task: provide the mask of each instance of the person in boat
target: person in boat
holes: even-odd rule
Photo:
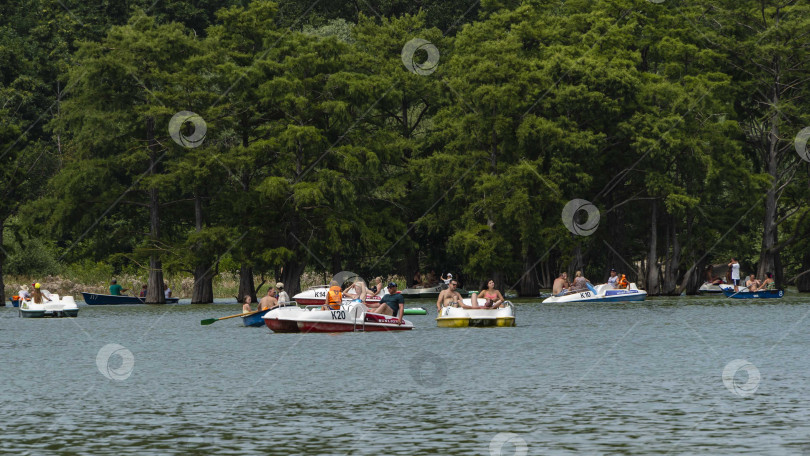
[[[168,299],[172,297],[172,291],[169,287],[167,283],[168,282],[164,282],[163,289],[164,287],[164,295],[165,299]]]
[[[755,274],[752,273],[747,280],[746,279],[745,285],[748,289],[748,291],[753,292],[758,290],[762,286],[762,282],[757,279],[756,280]]]
[[[387,287],[388,292],[380,301],[380,305],[375,308],[369,308],[368,312],[392,316],[396,316],[400,325],[403,323],[404,304],[404,298],[401,293],[397,293],[397,284],[394,282],[390,282]]]
[[[587,284],[591,282],[583,276],[581,271],[576,271],[575,278],[571,287],[570,291],[575,292],[585,291],[588,290]]]
[[[453,306],[459,307],[463,305],[462,297],[457,290],[458,282],[451,279],[447,289],[442,290],[439,294],[436,305],[439,313],[441,312],[442,307]]]
[[[499,290],[495,289],[495,283],[493,279],[490,279],[487,283],[487,288],[478,293],[472,293],[471,298],[471,304],[470,308],[497,308],[501,307],[505,300],[503,296]],[[486,299],[486,302],[483,307],[478,305],[478,297]]]
[[[610,270],[610,276],[607,282],[613,289],[618,288],[618,285],[619,277],[616,270],[612,268]]]
[[[50,301],[50,299],[42,293],[41,288],[41,283],[34,283],[34,290],[31,298],[33,303],[40,304],[44,303],[45,300]]]
[[[731,261],[728,265],[731,275],[731,281],[734,285],[734,289],[735,293],[739,291],[740,277],[740,265],[736,258],[732,257]]]
[[[250,304],[252,303],[252,299],[250,295],[246,295],[244,299],[244,303],[242,309],[243,314],[244,313],[248,313],[253,311],[252,310]]]
[[[444,276],[440,276],[441,280],[449,287],[450,284],[453,278],[452,274],[450,273],[448,273],[446,277]]]
[[[259,303],[257,310],[261,311],[265,310],[269,310],[279,305],[279,303],[275,296],[275,288],[269,288],[267,294],[267,295],[262,298]]]
[[[321,308],[321,310],[339,310],[342,303],[343,295],[342,290],[337,281],[333,280],[330,283],[330,287],[326,294],[324,301],[324,304]]]
[[[767,272],[766,274],[766,278],[761,284],[758,288],[758,291],[765,290],[772,290],[776,289],[776,285],[771,272]]]
[[[276,297],[279,304],[282,305],[291,302],[290,298],[288,294],[284,289],[284,284],[281,282],[277,282],[275,285],[275,289],[277,293]]]
[[[359,280],[344,291],[344,296],[352,298],[355,300],[359,300],[365,304],[369,291],[364,281],[363,280]]]
[[[415,288],[422,288],[423,286],[422,278],[420,272],[417,271],[414,276],[413,278],[413,282],[412,287]]]
[[[370,296],[370,297],[377,296],[382,297],[388,294],[388,289],[383,284],[382,278],[381,277],[377,277],[375,278],[376,286],[375,284],[376,289]]]
[[[31,298],[31,294],[28,290],[28,288],[25,284],[18,293],[20,301],[30,300]],[[32,288],[33,288],[35,284],[32,284]]]
[[[112,279],[110,283],[109,289],[110,295],[117,296],[121,296],[125,292],[129,290],[127,289],[123,289],[121,285],[117,284],[117,280],[116,279]]]
[[[435,270],[432,270],[427,274],[426,279],[426,286],[430,287],[436,285],[440,282],[439,281],[436,276]]]
[[[616,288],[623,289],[627,289],[629,285],[629,283],[627,279],[625,274],[622,274],[620,279],[617,281],[617,285]]]
[[[147,293],[147,285],[144,284],[139,294],[140,297],[146,297]]]
[[[561,274],[555,279],[553,283],[552,294],[556,296],[561,294],[565,292],[570,285],[567,279],[567,272],[561,272]]]

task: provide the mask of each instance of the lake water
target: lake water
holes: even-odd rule
[[[428,316],[409,316],[416,330],[396,333],[310,334],[273,334],[266,328],[244,328],[238,318],[201,326],[199,320],[239,313],[237,304],[82,307],[77,319],[21,319],[14,308],[0,308],[1,398],[0,454],[321,454],[352,455],[413,454],[486,455],[541,454],[810,454],[810,330],[810,295],[792,292],[781,300],[740,301],[719,297],[651,298],[646,303],[542,305],[536,300],[517,302],[517,328],[437,329],[433,302],[407,302],[428,307]]]

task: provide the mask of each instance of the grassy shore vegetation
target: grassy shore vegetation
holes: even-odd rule
[[[499,289],[515,288],[521,295],[534,296],[561,271],[583,270],[593,282],[603,281],[613,266],[652,294],[695,293],[710,266],[738,257],[746,272],[775,272],[777,283],[810,290],[810,159],[806,146],[810,129],[810,3],[798,1],[742,0],[523,0],[379,2],[279,0],[227,1],[134,0],[97,7],[77,0],[21,0],[5,5],[0,17],[0,292],[35,277],[62,277],[65,289],[102,289],[112,276],[132,285],[149,282],[148,302],[161,302],[160,284],[165,281],[195,302],[210,302],[215,296],[256,296],[260,282],[283,281],[292,294],[308,284],[308,278],[350,269],[365,277],[453,272],[470,289],[493,277]]]

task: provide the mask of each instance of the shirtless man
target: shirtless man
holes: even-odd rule
[[[749,278],[746,282],[745,285],[748,289],[748,291],[753,292],[757,291],[761,285],[760,281],[756,279],[755,274],[750,274]]]
[[[278,302],[275,296],[275,291],[273,288],[269,288],[267,294],[267,295],[262,298],[259,303],[257,310],[261,311],[264,310],[268,310],[278,306]]]
[[[569,286],[567,278],[567,272],[562,272],[559,277],[554,280],[552,294],[556,296],[563,292]]]
[[[456,290],[459,283],[455,280],[451,280],[449,284],[447,289],[441,291],[438,297],[436,305],[437,305],[437,310],[440,315],[442,307],[448,306],[452,306],[456,305],[461,306],[462,304],[462,298],[459,292]]]

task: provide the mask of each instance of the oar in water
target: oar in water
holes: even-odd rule
[[[262,310],[259,310],[246,313],[237,314],[229,316],[218,318],[213,318],[201,320],[201,325],[210,325],[217,321],[222,320],[238,317],[242,317],[252,315],[257,313],[262,312]]]

